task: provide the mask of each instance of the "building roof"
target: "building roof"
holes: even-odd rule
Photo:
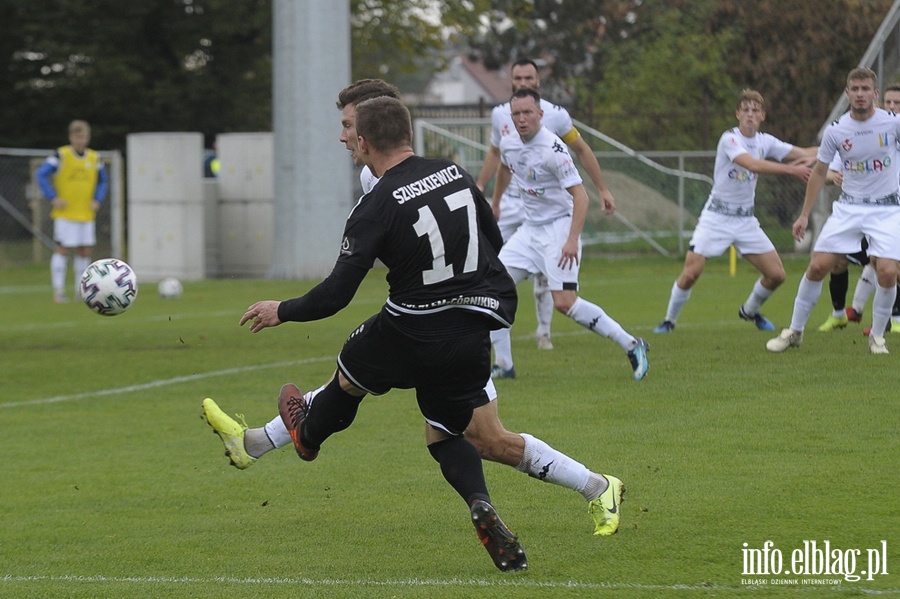
[[[496,103],[501,103],[508,100],[512,92],[512,88],[509,65],[505,65],[498,70],[489,70],[479,61],[474,60],[465,54],[461,54],[459,57],[462,67],[482,86],[489,96],[489,99]]]
[[[494,105],[507,101],[511,93],[511,82],[507,65],[498,70],[488,70],[481,62],[461,53],[452,56],[448,62],[448,68],[433,75],[420,95],[411,96],[405,99],[415,103],[451,105],[478,104],[484,103]]]

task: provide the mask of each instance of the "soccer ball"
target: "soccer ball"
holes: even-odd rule
[[[183,291],[183,287],[181,283],[178,279],[172,277],[168,277],[161,280],[158,285],[158,290],[159,296],[165,299],[176,299],[182,296]]]
[[[106,258],[94,262],[86,269],[81,278],[80,289],[83,301],[92,310],[104,316],[113,316],[122,313],[135,301],[138,291],[137,278],[133,270],[128,264],[121,260],[113,258]]]

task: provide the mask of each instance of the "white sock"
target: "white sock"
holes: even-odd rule
[[[511,338],[510,329],[502,329],[491,331],[491,341],[495,356],[494,363],[504,370],[510,370],[513,366],[513,360],[511,350]],[[516,285],[520,282],[526,279],[529,275],[527,271],[515,268],[507,268],[507,272],[513,280]]]
[[[51,282],[55,293],[60,294],[64,292],[66,275],[68,264],[68,257],[57,252],[53,252],[50,262],[51,276]]]
[[[603,475],[591,472],[588,483],[581,492],[587,501],[592,501],[598,498],[602,493],[606,491],[609,486],[609,480]]]
[[[869,300],[875,292],[877,281],[877,275],[873,266],[868,263],[863,269],[857,282],[851,306],[852,306],[857,313],[862,314],[865,307]]]
[[[513,359],[511,353],[511,338],[510,329],[505,328],[491,331],[490,337],[495,356],[494,363],[504,370],[510,370],[513,366]]]
[[[91,258],[75,255],[73,258],[74,284],[75,294],[76,298],[81,297],[81,279],[83,274],[91,263]]]
[[[244,448],[251,457],[258,458],[276,448],[266,432],[264,427],[258,428],[249,428],[245,430],[244,439]]]
[[[888,323],[890,319],[897,291],[896,285],[892,285],[888,288],[878,285],[874,295],[872,313],[873,318],[872,323],[871,335],[883,337]]]
[[[280,415],[274,418],[268,423],[264,427],[265,432],[275,448],[280,448],[292,443],[292,440],[288,432]]]
[[[805,274],[801,279],[795,300],[790,329],[794,331],[803,331],[811,313],[817,302],[820,296],[823,285],[823,281],[810,281]]]
[[[675,324],[679,316],[691,295],[691,289],[682,289],[678,286],[676,281],[673,285],[670,294],[670,298],[665,319]]]
[[[554,304],[547,278],[542,274],[537,274],[534,278],[534,293],[537,322],[537,336],[550,336],[550,325],[554,309]]]
[[[752,316],[758,313],[762,305],[773,293],[773,291],[768,289],[763,286],[759,278],[755,283],[750,295],[742,307],[745,314]]]
[[[580,493],[584,490],[588,483],[591,472],[582,464],[554,449],[544,442],[526,433],[519,434],[525,440],[525,447],[523,457],[517,469],[535,478],[571,489]]]
[[[636,338],[625,331],[620,324],[607,315],[600,307],[578,296],[566,315],[582,326],[600,335],[611,339],[621,346],[626,352],[632,350],[637,344]]]

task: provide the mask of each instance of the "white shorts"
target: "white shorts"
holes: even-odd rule
[[[505,193],[501,196],[500,209],[500,216],[498,223],[503,241],[507,242],[523,223],[524,217],[524,210],[523,201],[519,196],[512,197]]]
[[[895,260],[900,260],[900,206],[880,206],[848,204],[836,201],[832,206],[832,213],[825,222],[814,247],[814,251],[839,254],[846,254],[859,251],[860,237],[865,236],[868,242],[867,254],[871,256]]]
[[[747,217],[729,216],[703,210],[692,235],[689,245],[693,252],[708,258],[720,256],[732,245],[743,255],[764,254],[775,250],[774,245],[762,229],[756,217]]]
[[[499,255],[501,262],[509,269],[518,269],[533,274],[542,273],[547,277],[550,291],[577,290],[582,249],[580,237],[578,247],[578,263],[562,268],[558,265],[564,244],[568,238],[571,226],[571,217],[564,217],[543,225],[523,224],[513,235],[502,248]]]
[[[60,246],[66,248],[91,247],[96,245],[95,221],[82,222],[59,218],[54,219],[54,220],[54,241]]]

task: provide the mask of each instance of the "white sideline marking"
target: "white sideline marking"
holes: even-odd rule
[[[0,403],[0,408],[7,408],[36,405],[41,405],[69,401],[91,397],[98,397],[122,394],[176,384],[195,381],[214,377],[223,376],[265,369],[314,363],[325,361],[336,361],[337,355],[330,356],[240,367],[157,380],[130,386],[102,390],[81,392],[81,393],[14,402]],[[560,333],[559,336],[578,335],[584,334],[589,331],[577,331],[568,333]],[[520,339],[532,339],[534,334],[530,334]]]
[[[192,314],[184,314],[184,313],[168,315],[147,316],[132,318],[129,322],[143,322],[180,321],[197,318],[202,318],[234,316],[236,323],[241,316],[235,311],[230,310],[228,311],[207,312]],[[12,332],[48,329],[69,328],[85,326],[85,322],[81,321],[66,321],[62,322],[48,322],[17,324],[11,324],[4,329]],[[111,318],[101,317],[101,319],[95,323],[91,323],[91,326],[111,326],[115,323]]]
[[[24,401],[0,403],[0,408],[7,408],[55,403],[93,397],[115,395],[204,379],[264,369],[313,363],[331,360],[336,360],[336,354],[332,356],[312,358],[300,360],[240,367],[210,372],[158,380],[132,386],[102,390],[85,392]],[[591,332],[586,330],[577,330],[565,332],[554,333],[554,337],[562,337],[584,335]],[[533,340],[534,336],[533,332],[513,337],[515,341]],[[41,325],[25,325],[19,329],[34,328]],[[157,320],[163,320],[169,317],[162,316],[151,318]],[[58,327],[61,323],[46,326]],[[727,323],[711,323],[720,326]],[[636,327],[640,329],[648,329],[652,327]]]
[[[679,590],[698,591],[719,591],[756,593],[764,587],[752,586],[739,586],[675,584],[671,585],[653,584],[600,582],[596,583],[574,581],[556,582],[544,582],[529,580],[487,580],[454,578],[446,579],[423,579],[415,578],[390,580],[354,579],[325,579],[317,580],[305,578],[247,578],[225,577],[198,578],[190,577],[117,577],[95,576],[23,576],[5,575],[0,579],[4,582],[96,582],[153,584],[203,584],[218,583],[260,585],[268,584],[337,587],[343,586],[350,587],[450,587],[455,586],[476,587],[604,589],[625,589],[667,591]],[[885,595],[896,594],[900,589],[867,589],[848,584],[829,587],[829,590],[841,591],[845,590],[870,595]],[[805,590],[820,594],[824,587],[818,586],[792,587],[792,592]]]
[[[55,403],[93,397],[116,395],[181,383],[194,381],[212,377],[223,376],[258,370],[336,360],[336,356],[329,356],[281,362],[240,367],[157,380],[141,384],[103,390],[82,392],[75,394],[15,402],[1,403],[0,408],[7,408]]]
[[[0,286],[0,294],[4,295],[9,294],[30,293],[50,290],[47,285],[19,285],[17,286]]]

